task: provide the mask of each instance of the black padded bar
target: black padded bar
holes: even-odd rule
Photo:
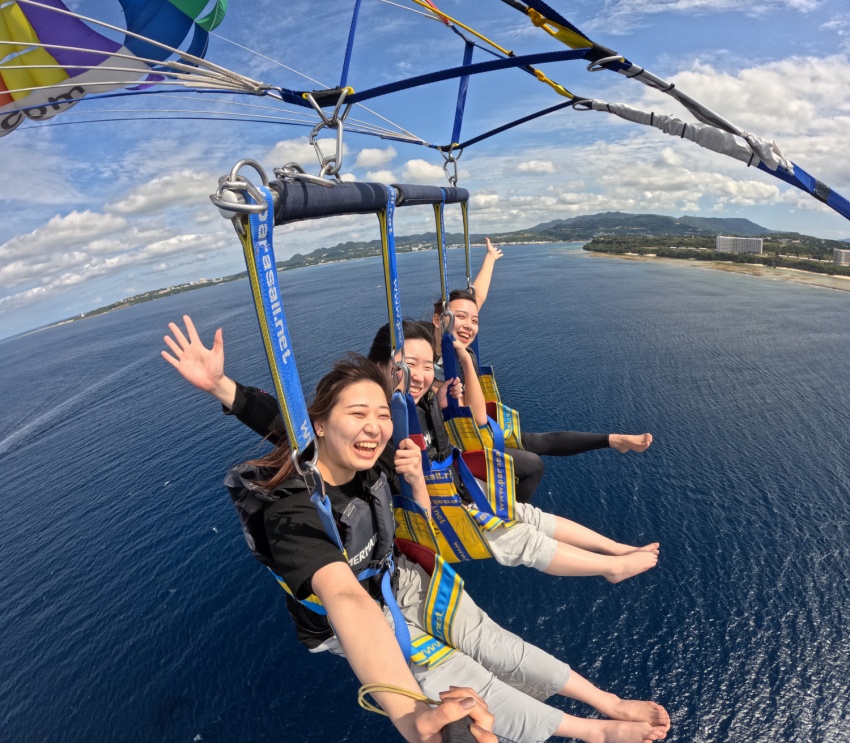
[[[403,184],[392,184],[398,193],[397,206],[410,206],[432,204],[439,204],[443,199],[443,192],[445,192],[445,203],[449,204],[468,201],[469,193],[467,189],[448,186],[444,188],[434,186]]]
[[[331,187],[303,181],[282,181],[276,180],[271,182],[270,187],[280,195],[275,208],[275,224],[280,225],[285,223],[339,215],[367,213],[375,213],[386,207],[387,198],[386,185],[375,183],[336,183]]]

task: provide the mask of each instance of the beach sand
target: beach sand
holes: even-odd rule
[[[850,277],[840,276],[832,276],[785,268],[776,268],[753,264],[742,264],[717,261],[700,261],[688,259],[659,258],[651,255],[643,256],[635,254],[614,254],[586,251],[589,255],[600,258],[610,258],[646,262],[654,262],[677,265],[684,265],[706,270],[718,270],[749,275],[756,277],[779,281],[785,281],[810,285],[818,287],[850,292]]]

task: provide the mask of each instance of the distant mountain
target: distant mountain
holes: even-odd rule
[[[771,231],[746,219],[734,218],[705,218],[685,216],[678,218],[647,214],[633,214],[618,212],[606,212],[593,215],[586,215],[542,223],[528,230],[549,237],[559,236],[580,239],[600,234],[625,235],[711,235],[724,234],[750,236],[770,233]]]

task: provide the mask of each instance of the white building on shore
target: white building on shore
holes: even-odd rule
[[[833,263],[838,265],[845,266],[850,266],[850,249],[834,249],[833,254]]]
[[[762,254],[763,250],[763,238],[758,238],[736,237],[718,235],[716,239],[716,251],[721,252]]]

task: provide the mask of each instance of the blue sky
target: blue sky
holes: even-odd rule
[[[25,125],[0,140],[0,317],[0,337],[16,334],[148,290],[244,269],[237,238],[207,199],[220,177],[240,158],[254,158],[268,170],[294,160],[311,172],[319,170],[305,128],[281,124],[291,107],[267,99],[190,96],[176,92],[169,96],[141,96],[82,102],[44,125]],[[778,143],[784,155],[843,194],[850,197],[850,158],[845,153],[850,117],[850,9],[838,0],[665,0],[557,2],[550,2],[589,36],[675,84],[745,130]],[[814,199],[734,160],[604,113],[564,110],[468,148],[459,161],[460,184],[471,190],[471,229],[476,232],[513,230],[553,219],[611,210],[674,215],[745,217],[770,229],[798,231],[832,239],[850,238],[850,223]],[[208,60],[263,82],[301,90],[317,87],[294,70],[331,87],[339,81],[353,2],[346,0],[231,0],[228,15],[211,39]],[[463,43],[445,27],[412,11],[411,1],[363,0],[349,83],[358,91],[402,77],[461,64]],[[547,86],[515,69],[472,79],[462,139],[563,100]],[[441,156],[432,149],[352,134],[345,137],[344,178],[445,184]],[[367,106],[397,125],[431,142],[444,143],[451,139],[457,83],[453,81],[373,100]],[[518,54],[564,48],[499,0],[442,0],[437,6]],[[693,119],[676,101],[610,72],[589,73],[580,61],[545,65],[547,74],[578,94]],[[280,258],[350,239],[374,239],[377,235],[374,217],[345,217],[278,228],[277,251]],[[115,23],[122,19],[117,0],[78,0],[66,4],[81,13]],[[399,234],[433,229],[430,209],[406,209],[397,214]],[[271,117],[263,124],[214,120],[216,116],[250,113]],[[372,114],[354,109],[351,116],[377,122]],[[193,111],[194,121],[181,120],[174,110]],[[233,106],[237,102],[270,107],[266,110]]]

